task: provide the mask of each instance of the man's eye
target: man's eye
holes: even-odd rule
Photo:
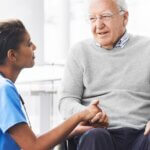
[[[91,17],[90,20],[95,20],[96,18],[95,17]]]
[[[95,22],[97,18],[96,17],[92,17],[88,20],[90,20],[90,22]]]
[[[102,18],[110,18],[112,16],[110,15],[103,15]]]

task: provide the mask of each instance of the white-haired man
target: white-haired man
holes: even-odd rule
[[[128,13],[125,1],[123,0],[91,0],[89,8],[89,19],[91,23],[91,28],[94,38],[82,41],[75,45],[71,50],[66,67],[62,85],[60,104],[60,108],[61,114],[66,118],[70,115],[81,110],[89,104],[93,99],[100,99],[100,107],[105,115],[95,116],[89,123],[84,123],[87,127],[82,126],[82,125],[77,128],[77,132],[84,133],[80,136],[74,137],[78,150],[150,150],[150,82],[150,39],[145,37],[131,35],[127,33],[126,28],[128,20]],[[107,116],[109,117],[109,124],[107,128],[101,127],[101,120],[104,124],[108,121]],[[96,126],[99,128],[92,128]]]

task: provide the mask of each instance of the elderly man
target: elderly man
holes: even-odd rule
[[[87,127],[80,125],[76,131],[83,133],[79,139],[75,137],[77,144],[77,149],[80,150],[150,150],[150,82],[150,39],[145,37],[131,35],[126,31],[126,27],[128,20],[128,13],[125,1],[123,0],[91,0],[89,8],[89,18],[94,39],[90,39],[82,41],[77,44],[71,49],[66,67],[62,85],[61,95],[59,106],[62,115],[66,118],[75,113],[80,111],[95,99],[99,99],[102,112],[106,112],[106,115],[96,116],[88,124],[84,123]],[[109,123],[108,128],[101,127],[101,120],[106,123],[107,115],[109,118]],[[95,128],[91,128],[96,124],[100,124]]]

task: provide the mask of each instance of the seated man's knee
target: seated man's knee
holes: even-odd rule
[[[87,150],[94,150],[99,149],[106,150],[110,149],[111,146],[113,150],[115,149],[113,149],[113,145],[112,141],[111,136],[107,130],[108,129],[102,128],[95,128],[93,129],[92,129],[83,134],[80,139],[78,145],[78,150],[86,149]]]
[[[102,128],[96,128],[92,129],[86,132],[82,135],[82,138],[86,138],[91,139],[89,138],[96,139],[106,138],[110,137],[110,135],[108,131],[106,130],[108,129]]]

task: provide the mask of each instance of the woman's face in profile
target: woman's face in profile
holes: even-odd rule
[[[30,36],[28,32],[25,32],[24,36],[23,37],[23,42],[22,40],[18,48],[15,52],[16,60],[16,67],[18,67],[18,69],[29,68],[33,66],[34,65],[34,61],[35,57],[34,52],[36,48],[36,47],[32,42],[30,38]]]

